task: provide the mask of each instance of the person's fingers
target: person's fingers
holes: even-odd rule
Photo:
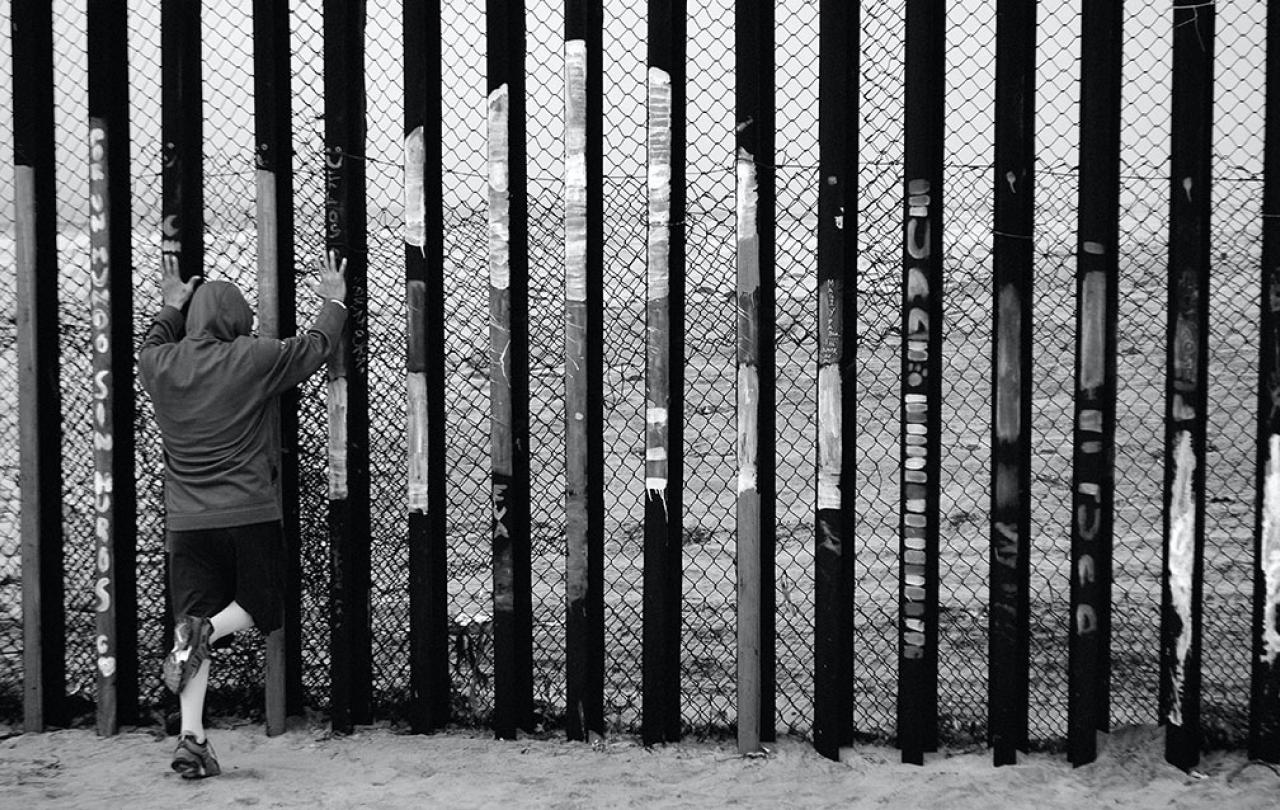
[[[343,256],[341,263],[337,272],[343,279],[345,282],[345,275],[347,267],[347,258]]]

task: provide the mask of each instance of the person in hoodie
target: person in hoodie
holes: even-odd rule
[[[279,435],[275,404],[279,395],[317,372],[338,347],[345,323],[345,265],[330,251],[313,286],[323,303],[313,324],[302,336],[279,339],[252,336],[253,314],[239,288],[225,281],[180,280],[176,255],[162,257],[162,304],[137,355],[140,382],[151,398],[165,451],[166,546],[169,557],[169,584],[175,619],[175,644],[162,665],[165,685],[180,697],[181,732],[171,765],[186,779],[218,775],[221,768],[204,732],[203,711],[210,669],[209,645],[234,633],[255,626],[265,635],[282,625],[284,550],[278,495]]]

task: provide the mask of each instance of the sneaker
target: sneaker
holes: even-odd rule
[[[172,693],[179,694],[209,655],[209,642],[212,632],[212,625],[208,619],[201,617],[183,616],[176,625],[174,646],[163,662],[163,679],[166,686]]]
[[[221,771],[214,751],[208,739],[203,743],[198,743],[194,735],[188,732],[182,734],[174,753],[171,767],[185,779],[196,779],[217,776]]]

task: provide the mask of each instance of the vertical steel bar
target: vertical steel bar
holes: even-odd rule
[[[491,448],[493,515],[494,676],[495,702],[493,722],[497,738],[514,739],[517,729],[532,726],[532,653],[529,478],[528,333],[528,236],[524,58],[526,53],[523,0],[487,0],[489,231]]]
[[[1206,407],[1213,96],[1215,5],[1189,0],[1174,3],[1171,126],[1171,152],[1164,513],[1164,575],[1162,579],[1162,622],[1160,716],[1166,727],[1166,760],[1186,770],[1199,762],[1200,709]]]
[[[905,96],[903,298],[901,405],[901,479],[899,595],[900,603],[899,649],[898,740],[904,762],[922,764],[924,751],[936,748],[937,725],[938,545],[942,328],[942,193],[944,53],[945,11],[937,0],[907,0],[905,27]]]
[[[15,248],[20,474],[23,625],[24,731],[35,732],[66,723],[62,505],[60,361],[58,343],[58,272],[54,135],[52,13],[50,1],[15,3],[11,19],[13,76],[14,158]]]
[[[407,310],[408,484],[411,713],[410,722],[415,731],[426,732],[443,727],[449,721],[448,616],[444,433],[445,350],[443,268],[443,174],[441,118],[441,5],[439,0],[409,0],[404,5],[405,115],[405,251]]]
[[[201,0],[161,0],[162,97],[162,252],[177,254],[182,280],[202,274],[203,258],[202,109]]]
[[[1096,759],[1096,732],[1109,729],[1111,547],[1114,494],[1114,460],[1119,217],[1120,116],[1123,3],[1116,0],[1085,0],[1082,15],[1079,185],[1073,487],[1069,663],[1068,752],[1073,765],[1083,765]]]
[[[577,741],[604,734],[603,688],[604,682],[603,554],[604,550],[602,366],[603,352],[603,186],[601,53],[603,14],[600,0],[567,0],[565,10],[565,367],[567,598],[566,639],[567,697],[567,736]]]
[[[1268,4],[1266,75],[1266,129],[1264,150],[1263,235],[1260,355],[1258,446],[1253,609],[1253,649],[1249,749],[1249,757],[1280,764],[1280,4]]]
[[[1028,724],[1030,495],[1032,344],[1035,78],[1036,0],[1001,0],[997,3],[994,166],[992,401],[992,460],[988,702],[989,732],[995,765],[1016,763],[1016,749],[1026,750]]]
[[[642,693],[643,697],[642,736],[646,746],[680,739],[680,638],[681,628],[683,473],[682,442],[683,408],[685,235],[685,56],[686,6],[684,0],[650,0],[648,7],[647,159],[648,228],[647,247],[646,437],[643,653]]]
[[[774,120],[774,5],[738,0],[735,4],[737,221],[737,392],[738,414],[737,592],[738,596],[738,743],[740,753],[756,752],[761,741],[773,740],[775,684],[774,637],[775,456],[774,419],[774,233],[775,213]]]
[[[860,5],[839,0],[825,0],[820,4],[818,251],[818,368],[814,655],[814,747],[821,755],[837,760],[840,746],[853,743],[853,575],[856,456],[856,286],[857,239]]]
[[[281,45],[289,39],[289,12],[287,0],[253,0],[255,117],[258,260],[258,319],[260,336],[279,338],[296,334],[293,234],[293,196],[290,67],[290,49]],[[287,551],[283,626],[266,637],[265,689],[267,734],[275,736],[284,732],[286,715],[301,712],[301,658],[298,469],[298,442],[297,389],[281,394],[276,408],[277,458],[283,533]]]
[[[365,8],[364,0],[325,0],[324,9],[325,135],[325,247],[347,261],[346,275],[348,319],[343,341],[328,369],[329,457],[329,517],[331,588],[331,624],[332,724],[335,731],[346,733],[371,719],[370,546],[367,351],[367,281],[364,154],[365,150],[364,30]]]
[[[98,734],[114,735],[122,723],[136,723],[138,701],[136,550],[136,479],[134,465],[134,433],[135,411],[133,370],[130,139],[128,116],[127,14],[124,0],[90,0],[87,7],[89,154],[90,233],[90,306],[92,317],[95,489],[95,591],[97,603]]]

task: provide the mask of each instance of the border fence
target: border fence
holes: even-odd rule
[[[783,733],[807,736],[828,757],[857,738],[894,739],[909,762],[940,745],[987,741],[998,765],[1030,747],[1064,747],[1076,765],[1093,760],[1096,730],[1160,722],[1170,761],[1189,769],[1202,747],[1247,745],[1254,756],[1280,762],[1280,392],[1276,314],[1280,309],[1280,15],[1261,3],[957,2],[498,0],[450,2],[95,0],[0,2],[0,142],[15,145],[0,172],[0,391],[0,468],[0,717],[31,729],[93,721],[104,735],[172,709],[157,667],[172,638],[164,582],[162,448],[132,361],[158,299],[159,254],[177,253],[184,274],[227,279],[245,288],[263,336],[289,336],[316,314],[307,277],[326,248],[348,258],[350,329],[329,369],[281,400],[281,493],[291,554],[284,631],[219,651],[210,711],[265,715],[269,733],[306,708],[326,712],[339,733],[382,718],[425,732],[452,723],[487,724],[501,737],[560,728],[572,739],[638,732],[646,743],[733,732],[745,754]]]

